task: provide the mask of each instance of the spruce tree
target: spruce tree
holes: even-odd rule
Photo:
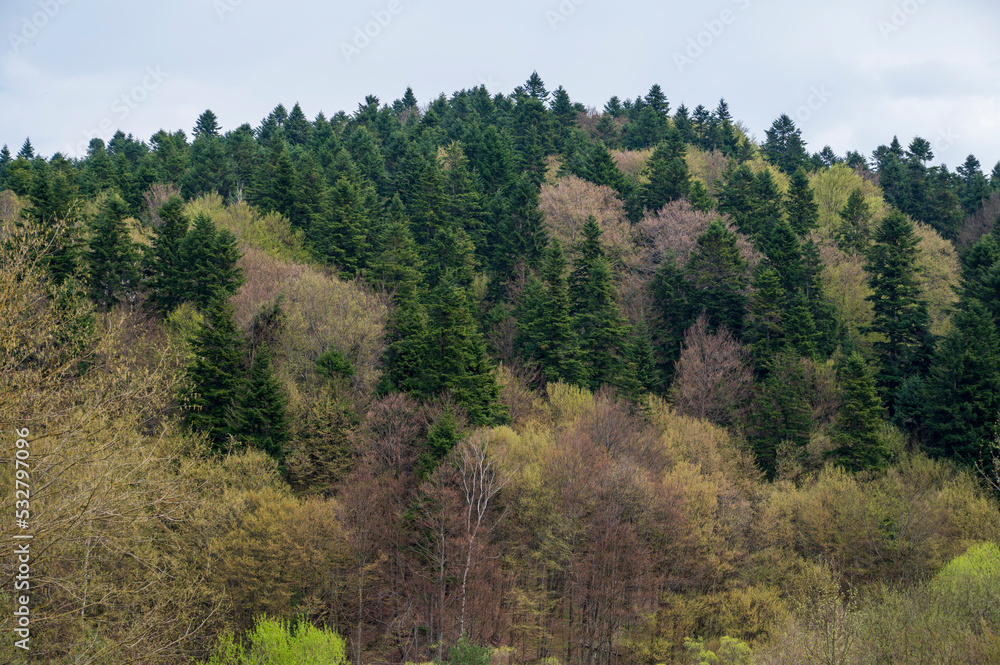
[[[765,264],[760,264],[756,272],[751,293],[748,299],[746,325],[743,340],[749,343],[759,366],[764,366],[765,362],[779,351],[784,343],[784,321],[787,297],[785,288],[782,284],[778,270]]]
[[[657,268],[650,286],[653,316],[653,342],[659,373],[665,384],[669,384],[673,375],[675,366],[680,354],[685,332],[695,317],[688,301],[689,286],[682,268],[678,265],[674,253],[668,253]]]
[[[275,376],[271,367],[272,351],[266,345],[254,353],[248,377],[241,392],[235,416],[238,420],[236,424],[234,434],[241,444],[259,448],[280,462],[284,459],[286,445],[289,439],[289,419],[286,410],[288,400]]]
[[[997,415],[1000,410],[1000,337],[991,314],[976,299],[964,302],[961,310],[955,314],[952,326],[934,357],[926,382],[923,403],[922,420],[927,450],[933,455],[948,458],[970,466],[985,461],[982,455],[994,438]]]
[[[867,331],[880,333],[883,337],[874,344],[880,363],[878,384],[887,394],[890,411],[894,393],[909,375],[922,375],[929,364],[933,341],[929,331],[929,317],[916,280],[916,257],[919,251],[919,240],[914,231],[912,223],[901,212],[895,211],[887,215],[877,230],[865,269],[869,274],[868,282],[873,292],[867,299],[873,303],[874,319]]]
[[[617,305],[615,292],[611,279],[610,267],[600,240],[601,232],[595,217],[590,215],[582,230],[584,237],[580,247],[580,255],[574,266],[570,282],[570,297],[574,320],[574,327],[578,336],[582,357],[587,369],[587,385],[592,391],[605,384],[620,388],[630,386],[633,379],[629,374],[624,343],[626,330],[626,323]]]
[[[225,297],[220,294],[209,302],[202,312],[205,320],[192,341],[192,359],[186,369],[186,384],[182,394],[185,422],[193,429],[207,433],[215,449],[219,451],[225,450],[230,436],[238,432],[238,407],[243,380],[240,364],[243,356],[243,339],[233,320],[234,309]]]
[[[227,297],[233,295],[243,282],[242,271],[237,264],[241,255],[236,237],[228,229],[218,230],[207,215],[201,213],[195,218],[193,227],[180,242],[178,249],[179,271],[176,282],[180,288],[180,292],[174,296],[181,301],[190,301],[200,308],[205,308],[219,293]]]
[[[687,267],[688,278],[690,283],[689,304],[695,312],[704,311],[713,330],[723,325],[739,338],[742,334],[745,311],[748,264],[741,255],[737,246],[737,237],[718,220],[714,220],[698,239],[696,246],[689,259]]]
[[[690,191],[690,178],[685,157],[686,148],[677,129],[671,129],[667,134],[665,139],[654,151],[646,167],[648,181],[637,191],[644,210],[656,212],[669,202],[686,197]]]
[[[844,208],[838,212],[841,222],[836,232],[837,243],[843,250],[863,252],[867,250],[870,244],[872,215],[870,208],[864,197],[863,193],[859,188],[855,188],[851,193]]]
[[[118,194],[111,194],[103,203],[91,226],[90,252],[87,257],[87,282],[92,298],[106,308],[121,302],[131,302],[135,297],[139,284],[138,258],[131,241],[130,230],[125,221],[128,215],[127,204]]]
[[[787,441],[795,448],[803,452],[810,439],[811,419],[810,406],[806,398],[807,391],[802,362],[798,354],[790,351],[783,351],[767,362],[766,370],[767,376],[757,389],[747,429],[748,440],[754,452],[758,466],[770,478],[774,478],[778,469],[778,449]]]
[[[788,221],[795,233],[801,237],[817,226],[819,217],[818,210],[818,205],[815,201],[813,191],[809,184],[809,180],[804,168],[799,167],[790,178],[789,190],[785,203],[785,210]]]
[[[145,257],[144,273],[147,275],[146,284],[149,294],[146,305],[153,311],[164,315],[183,302],[186,296],[184,265],[181,256],[181,243],[188,231],[189,221],[183,211],[183,200],[175,195],[162,205],[158,213],[161,224],[154,228],[154,236],[150,248]]]
[[[561,381],[578,385],[585,385],[587,372],[584,363],[570,313],[568,285],[566,274],[567,263],[559,241],[554,239],[547,253],[543,266],[544,288],[536,279],[531,290],[527,289],[524,295],[525,305],[519,319],[521,346],[526,350],[526,354],[539,364],[547,381]]]
[[[471,313],[466,289],[456,283],[451,273],[446,273],[429,297],[425,355],[420,368],[423,375],[422,394],[426,397],[447,393],[467,411],[470,423],[481,426],[500,424],[507,421],[506,407],[498,403],[499,389],[486,356],[485,346]]]
[[[876,391],[875,382],[864,358],[855,351],[844,360],[838,372],[838,378],[841,388],[842,402],[834,428],[833,442],[836,446],[831,455],[838,463],[851,471],[880,471],[887,468],[891,454],[881,434],[881,419],[884,411]]]

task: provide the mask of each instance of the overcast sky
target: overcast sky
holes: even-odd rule
[[[537,69],[550,91],[563,84],[573,100],[599,109],[612,95],[633,98],[659,82],[672,104],[715,106],[725,96],[732,112],[760,141],[775,118],[785,112],[795,119],[811,152],[829,144],[839,154],[856,149],[867,155],[897,134],[905,147],[916,134],[932,142],[936,161],[953,169],[973,152],[988,172],[1000,158],[1000,5],[993,0],[708,0],[704,1],[514,0],[487,2],[448,0],[274,1],[256,0],[0,0],[0,141],[16,152],[28,136],[39,153],[82,154],[90,137],[109,138],[117,128],[146,140],[160,128],[190,132],[200,112],[212,108],[227,131],[247,121],[256,126],[275,105],[300,103],[307,116],[355,110],[368,93],[389,104],[411,86],[422,105],[442,93],[485,84],[491,92],[509,93]]]

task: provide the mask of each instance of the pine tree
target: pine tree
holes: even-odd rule
[[[990,313],[977,300],[967,300],[954,316],[953,324],[934,357],[927,379],[921,414],[927,449],[931,454],[951,459],[970,466],[985,461],[983,455],[994,438],[997,415],[1000,410],[1000,335]]]
[[[813,191],[809,184],[808,178],[804,168],[799,167],[790,178],[789,190],[785,203],[785,210],[789,223],[797,235],[802,236],[817,226],[819,217],[818,210],[818,205],[815,201]]]
[[[233,320],[233,306],[222,296],[212,299],[203,311],[205,321],[192,341],[193,358],[186,369],[186,384],[182,397],[186,423],[195,430],[206,432],[216,450],[225,451],[230,436],[237,431],[239,401],[243,380],[240,364],[243,354],[243,340]]]
[[[689,202],[694,209],[703,212],[709,212],[714,208],[715,204],[704,184],[699,179],[692,179],[690,183],[690,188],[687,197]]]
[[[105,200],[91,225],[90,251],[87,260],[87,281],[92,298],[106,308],[121,302],[131,302],[134,298],[139,285],[138,259],[130,237],[130,230],[125,221],[128,215],[127,205],[119,195],[113,193]]]
[[[863,357],[855,351],[844,360],[838,372],[842,395],[842,402],[834,428],[833,441],[837,447],[832,451],[832,457],[841,465],[851,471],[881,471],[887,468],[891,454],[881,434],[881,419],[884,411],[875,388],[875,381]]]
[[[869,285],[873,292],[867,299],[873,302],[874,318],[868,331],[882,334],[883,339],[874,342],[881,366],[878,375],[878,383],[887,393],[890,409],[895,391],[910,374],[924,374],[928,365],[933,342],[929,330],[929,317],[916,280],[916,259],[919,240],[914,231],[912,223],[901,212],[895,211],[885,217],[877,230],[865,269],[869,274]]]

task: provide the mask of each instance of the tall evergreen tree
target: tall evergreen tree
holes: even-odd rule
[[[280,462],[285,457],[285,446],[289,440],[289,427],[290,421],[286,410],[288,399],[274,375],[271,365],[272,351],[266,345],[254,354],[247,380],[243,389],[234,415],[237,420],[234,429],[234,434],[241,444],[259,448]]]
[[[815,201],[813,191],[809,184],[808,177],[804,168],[800,167],[791,176],[788,194],[785,203],[785,210],[789,223],[794,231],[801,236],[817,226],[819,217],[818,210],[818,205]]]
[[[986,462],[985,454],[994,438],[997,415],[1000,411],[1000,335],[991,314],[976,299],[963,302],[963,308],[955,314],[952,326],[934,357],[927,379],[921,415],[927,450],[934,455],[948,458],[967,465]]]
[[[880,471],[887,468],[891,454],[881,434],[881,419],[884,411],[877,393],[873,377],[863,357],[855,351],[844,360],[838,372],[838,377],[841,388],[842,402],[834,428],[833,442],[836,446],[831,455],[841,465],[851,471]]]
[[[574,327],[577,333],[587,372],[588,388],[595,390],[605,383],[620,389],[630,387],[634,377],[629,376],[626,349],[623,344],[626,335],[626,323],[617,305],[615,292],[611,279],[610,267],[600,241],[601,231],[594,216],[589,216],[582,230],[584,238],[580,247],[580,255],[574,267],[570,282],[571,307],[574,315]]]
[[[227,229],[217,230],[210,217],[202,213],[196,216],[193,226],[180,242],[178,249],[180,271],[177,277],[182,290],[181,300],[190,301],[200,308],[206,308],[212,300],[220,296],[229,298],[243,283],[242,271],[237,264],[241,255],[236,237]]]
[[[146,303],[149,308],[156,312],[164,315],[183,302],[186,297],[184,263],[181,257],[181,243],[188,231],[189,221],[183,210],[183,200],[178,196],[173,196],[157,211],[162,224],[152,230],[154,234],[150,248],[145,255],[144,268],[149,295]]]
[[[139,284],[138,258],[131,241],[130,230],[125,220],[128,216],[128,208],[124,200],[116,194],[111,194],[103,203],[91,226],[90,252],[87,258],[87,281],[92,298],[106,308],[121,302],[131,302],[135,297]]]
[[[787,115],[783,113],[766,132],[766,139],[761,151],[765,159],[775,165],[785,173],[791,175],[799,168],[807,165],[808,157],[805,148],[805,144],[801,138],[801,130],[796,127],[794,121]]]
[[[869,285],[873,292],[867,299],[873,303],[874,319],[868,330],[883,335],[874,345],[881,365],[877,376],[880,387],[886,391],[890,408],[894,393],[910,374],[924,374],[929,363],[933,343],[929,330],[929,316],[916,279],[916,257],[919,251],[919,240],[910,221],[901,212],[895,211],[886,216],[876,231],[865,268],[869,275]]]
[[[587,374],[570,312],[568,285],[566,274],[567,264],[559,239],[553,239],[543,265],[543,275],[546,285],[544,289],[537,287],[534,299],[527,293],[528,304],[526,316],[519,317],[521,344],[529,356],[539,364],[546,379],[550,381],[560,381],[584,386]]]
[[[746,302],[746,288],[748,280],[748,266],[737,248],[737,237],[718,220],[714,220],[699,238],[688,262],[687,271],[690,284],[689,302],[695,313],[704,311],[713,330],[723,325],[739,338],[742,334]]]
[[[226,298],[220,295],[210,301],[203,311],[205,320],[192,341],[192,359],[186,369],[186,384],[182,394],[185,422],[193,429],[207,433],[216,451],[225,451],[230,435],[238,433],[238,407],[243,380],[240,364],[243,356],[243,339],[233,320],[234,309]]]
[[[657,212],[667,203],[687,196],[690,190],[690,178],[685,158],[686,150],[679,132],[672,128],[667,134],[665,141],[656,148],[647,165],[648,182],[639,189],[638,195],[644,210]]]

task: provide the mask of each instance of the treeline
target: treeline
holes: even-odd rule
[[[50,659],[124,657],[146,662],[207,657],[227,628],[242,637],[258,616],[301,617],[341,632],[354,662],[460,659],[478,644],[501,648],[511,662],[680,662],[721,645],[723,661],[802,662],[802,649],[832,649],[860,662],[953,655],[989,663],[1000,624],[979,606],[1000,565],[989,546],[957,559],[971,544],[997,539],[1000,517],[982,484],[996,479],[996,429],[1000,402],[1000,228],[1000,165],[987,177],[972,155],[955,171],[926,165],[934,156],[924,138],[839,157],[828,147],[812,155],[790,117],[780,116],[757,146],[726,105],[672,108],[659,85],[633,100],[612,98],[599,113],[573,101],[562,87],[550,93],[537,73],[508,96],[474,88],[420,106],[410,90],[389,105],[369,96],[354,112],[308,120],[298,103],[222,135],[216,114],[203,112],[192,131],[94,139],[83,159],[0,151],[6,306],[15,325],[7,334],[4,423],[27,419],[38,434],[40,472],[58,479],[39,500],[64,518],[38,537],[53,549],[38,582],[39,628]],[[876,618],[887,608],[914,614],[912,654]],[[127,594],[147,582],[163,592],[145,605]],[[102,499],[78,509],[57,496],[83,496],[91,487]],[[944,584],[973,589],[966,605],[941,592]],[[942,612],[922,615],[917,598],[930,598]],[[37,387],[47,398],[31,405],[18,401]],[[941,630],[952,636],[932,645],[921,641]],[[66,468],[68,450],[85,461]],[[123,515],[143,516],[122,531]]]

